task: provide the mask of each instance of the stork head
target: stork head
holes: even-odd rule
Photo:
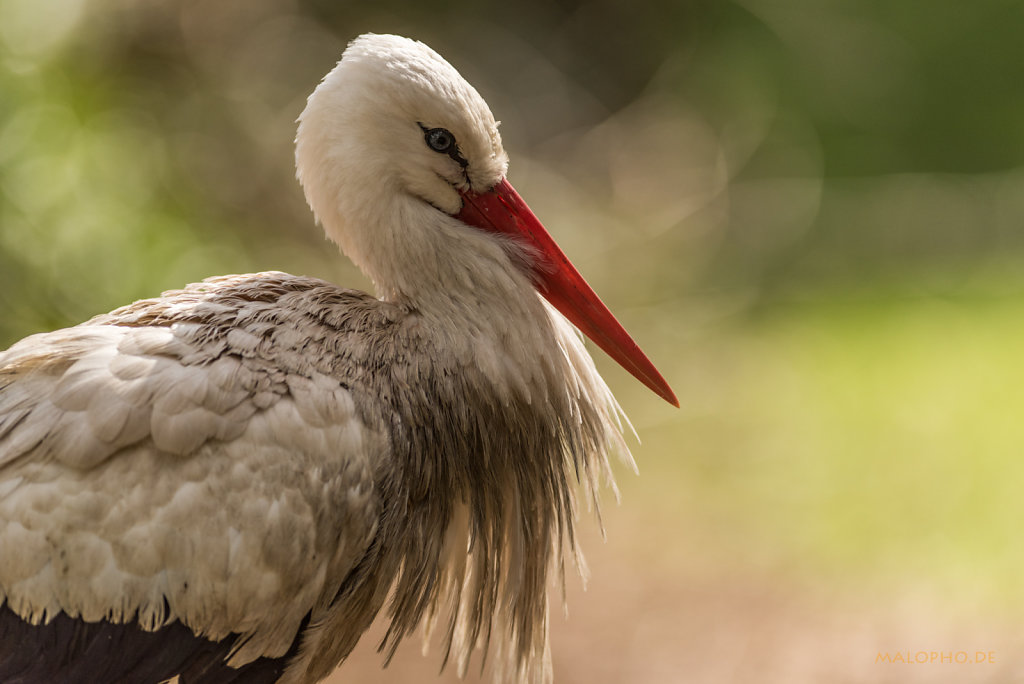
[[[508,164],[495,119],[481,96],[450,64],[425,44],[398,36],[366,34],[351,42],[335,69],[317,86],[300,117],[296,143],[297,174],[309,203],[327,233],[386,295],[421,299],[439,291],[452,298],[492,270],[500,280],[497,265],[526,269],[526,278],[558,310],[643,383],[671,403],[679,404],[666,382],[569,261],[505,178]]]
[[[379,264],[386,249],[399,246],[380,240],[391,226],[402,226],[401,242],[416,242],[410,214],[416,214],[420,225],[444,223],[442,215],[452,217],[462,209],[461,192],[489,189],[504,177],[508,164],[495,119],[483,98],[450,64],[425,44],[399,36],[367,34],[352,41],[337,65],[312,93],[300,118],[296,144],[297,171],[308,201],[329,235],[385,291],[393,285],[386,264]]]

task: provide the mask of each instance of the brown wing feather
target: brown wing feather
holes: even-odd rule
[[[278,274],[224,277],[130,305],[70,329],[29,337],[0,355],[0,604],[9,616],[6,628],[51,647],[33,667],[45,667],[55,659],[92,656],[60,640],[115,639],[121,664],[139,655],[138,668],[151,667],[141,654],[163,640],[184,654],[183,667],[200,655],[240,667],[293,653],[306,620],[326,610],[369,548],[379,517],[375,470],[387,469],[386,442],[353,397],[376,393],[359,388],[363,375],[338,361],[339,349],[387,323],[385,307],[366,295],[342,290],[321,281]],[[0,651],[0,662],[20,663],[12,652]]]

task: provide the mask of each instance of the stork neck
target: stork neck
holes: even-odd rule
[[[524,268],[528,258],[522,248],[508,241],[465,224],[417,198],[406,195],[391,203],[392,211],[381,216],[373,230],[367,232],[373,241],[351,257],[373,278],[380,299],[405,305],[428,318],[448,322],[462,330],[463,334],[481,332],[495,326],[504,330],[516,325],[527,326],[547,318],[537,293]]]

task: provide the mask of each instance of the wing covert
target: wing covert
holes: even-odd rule
[[[326,609],[372,540],[380,513],[373,475],[389,454],[386,439],[359,403],[356,375],[343,375],[316,342],[346,334],[344,330],[323,330],[323,293],[306,294],[311,281],[272,274],[270,298],[255,280],[219,282],[137,304],[73,328],[29,337],[0,354],[0,601],[31,622],[48,621],[60,612],[89,621],[137,622],[148,631],[179,620],[201,636],[215,640],[239,634],[230,662],[233,666],[288,652],[303,620]],[[335,310],[334,319],[354,320]]]

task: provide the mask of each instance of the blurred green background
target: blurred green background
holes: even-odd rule
[[[1024,353],[1024,4],[1008,0],[957,2],[834,0],[454,2],[287,0],[0,0],[0,346],[214,274],[279,269],[369,287],[316,229],[294,178],[291,140],[306,96],[359,32],[397,32],[423,40],[447,57],[491,102],[512,160],[510,179],[674,386],[683,409],[667,407],[602,356],[598,361],[638,430],[640,478],[620,468],[623,505],[606,509],[607,543],[589,525],[590,590],[570,589],[570,619],[553,618],[556,677],[559,682],[1024,682],[1024,551],[1018,537],[1024,517]],[[336,681],[432,681],[437,664],[408,645],[387,672],[366,640]],[[921,652],[993,654],[984,664],[877,662]]]

